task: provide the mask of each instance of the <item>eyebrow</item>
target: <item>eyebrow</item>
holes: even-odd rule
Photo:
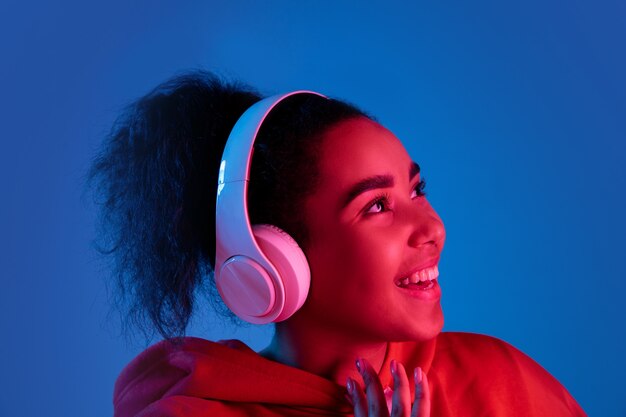
[[[394,178],[390,175],[378,175],[369,177],[362,180],[353,185],[346,194],[342,207],[346,207],[351,201],[364,192],[380,188],[388,188],[394,186]],[[416,162],[412,162],[409,168],[409,180],[413,180],[416,175],[420,173],[420,167]]]
[[[411,162],[411,164],[409,170],[409,180],[413,180],[413,179],[416,175],[420,173],[420,166],[415,162]]]

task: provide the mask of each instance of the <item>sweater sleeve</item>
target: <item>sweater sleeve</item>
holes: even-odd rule
[[[434,403],[439,403],[444,414],[498,417],[511,416],[539,417],[544,416],[558,417],[575,416],[586,416],[583,410],[565,388],[541,366],[524,353],[504,341],[489,336],[467,333],[450,333],[438,346],[438,351],[433,364],[432,373],[429,377],[435,386]],[[433,415],[437,415],[436,404],[433,404]]]

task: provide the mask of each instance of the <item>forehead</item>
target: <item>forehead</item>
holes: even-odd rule
[[[329,129],[324,136],[319,161],[320,178],[322,183],[331,183],[335,185],[344,185],[374,175],[390,175],[399,176],[399,180],[408,177],[408,170],[411,163],[411,159],[399,139],[390,131],[381,125],[364,117],[360,117],[341,122]]]

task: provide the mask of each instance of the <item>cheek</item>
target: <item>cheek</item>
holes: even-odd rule
[[[311,251],[310,260],[314,290],[329,291],[347,287],[353,288],[358,287],[360,292],[369,288],[378,287],[385,284],[393,278],[401,265],[402,251],[397,238],[379,230],[375,231],[361,230],[343,230],[337,229],[330,239],[324,239],[324,243],[315,246]]]

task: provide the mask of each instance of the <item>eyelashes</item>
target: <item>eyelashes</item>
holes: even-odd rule
[[[427,195],[426,194],[425,190],[426,184],[425,179],[421,179],[414,189],[414,191],[418,194],[414,197],[419,197]]]
[[[380,194],[376,195],[372,201],[366,205],[365,210],[365,214],[375,214],[388,211],[390,208],[390,197],[389,193],[385,192],[381,192]],[[421,179],[412,190],[411,199],[426,196],[425,188],[426,184],[425,180]]]

